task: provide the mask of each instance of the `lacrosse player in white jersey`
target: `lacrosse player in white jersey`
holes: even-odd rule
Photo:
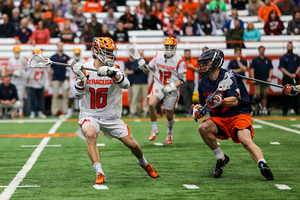
[[[149,63],[150,70],[155,70],[155,74],[160,80],[164,85],[160,84],[155,78],[154,81],[153,88],[150,94],[149,101],[149,113],[152,125],[152,130],[149,139],[151,141],[155,139],[159,132],[157,125],[157,115],[156,106],[158,102],[164,99],[164,105],[167,121],[168,130],[167,131],[167,136],[165,142],[167,144],[172,144],[173,136],[172,132],[174,121],[174,112],[175,106],[179,98],[179,90],[180,86],[186,82],[186,67],[185,62],[181,56],[176,53],[177,43],[176,39],[172,37],[167,37],[164,41],[164,51],[158,51],[153,59]],[[139,68],[148,74],[148,70],[145,65],[146,65],[145,61],[143,58],[138,60]]]
[[[96,172],[97,176],[95,184],[101,184],[105,182],[106,177],[102,169],[99,150],[96,145],[99,132],[102,131],[106,137],[110,139],[117,138],[126,145],[137,158],[137,163],[153,178],[157,178],[158,175],[154,168],[147,162],[138,143],[131,134],[128,126],[120,119],[122,111],[122,89],[128,89],[130,84],[124,73],[119,70],[117,65],[114,64],[117,52],[117,48],[114,42],[111,38],[103,37],[93,38],[92,50],[93,50],[94,61],[88,62],[84,64],[78,63],[75,61],[71,64],[71,68],[76,75],[77,80],[75,86],[73,87],[75,98],[80,99],[79,106],[80,106],[79,125],[81,128],[77,133],[79,137],[87,141],[87,146],[88,154]],[[92,72],[87,70],[83,70],[82,67],[99,70],[96,72]]]
[[[19,100],[22,104],[22,106],[19,110],[19,118],[23,118],[24,116],[23,114],[24,98],[25,91],[27,75],[26,71],[27,67],[27,62],[25,58],[24,57],[20,57],[20,54],[21,50],[19,46],[16,46],[13,48],[14,56],[10,58],[8,62],[13,72],[11,82],[12,83],[16,86]]]
[[[66,77],[69,77],[68,81],[70,89],[68,93],[68,97],[69,99],[68,104],[68,108],[67,113],[65,116],[67,119],[71,117],[72,117],[73,109],[74,97],[75,99],[73,92],[73,88],[76,82],[76,75],[72,70],[71,68],[67,68],[66,73]],[[74,52],[74,57],[70,59],[67,63],[70,64],[75,60],[77,62],[82,63],[82,64],[86,62],[86,60],[85,59],[81,57],[81,50],[80,48],[76,48],[72,51]]]

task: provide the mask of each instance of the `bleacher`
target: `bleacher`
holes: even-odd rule
[[[296,36],[286,35],[286,30],[288,23],[292,18],[292,16],[282,16],[281,19],[284,23],[285,29],[283,35],[275,36],[271,36],[265,35],[263,28],[265,24],[259,21],[257,16],[248,16],[248,10],[243,10],[238,12],[240,17],[239,18],[245,22],[244,28],[247,29],[247,22],[251,21],[254,22],[254,27],[259,29],[261,34],[261,41],[257,42],[245,42],[246,49],[243,50],[243,55],[247,56],[256,55],[258,54],[257,48],[262,45],[266,47],[266,55],[281,55],[285,53],[285,48],[288,41],[294,41],[294,52],[300,54],[300,37]],[[193,56],[199,56],[201,53],[204,46],[211,48],[218,48],[223,50],[226,56],[231,56],[234,54],[232,49],[226,49],[226,39],[222,30],[217,29],[216,36],[209,36],[205,37],[201,36],[180,36],[180,41],[177,48],[179,53],[183,55],[183,49],[190,48]],[[154,31],[148,31],[139,30],[135,31],[128,31],[130,43],[135,43],[138,49],[143,49],[145,57],[153,57],[156,51],[162,49],[162,43],[164,39],[163,32],[162,30]],[[34,47],[31,45],[22,45],[22,55],[27,57],[31,55],[33,49],[40,48],[44,48],[44,56],[52,56],[56,51],[56,43],[61,40],[58,38],[50,38],[50,45],[37,45]],[[13,56],[12,49],[15,43],[14,38],[0,38],[0,58],[8,58]],[[90,57],[91,55],[90,51],[85,51],[86,48],[84,44],[79,44],[79,38],[75,38],[75,44],[65,44],[64,49],[66,54],[73,55],[72,51],[75,47],[82,49],[82,57]],[[128,57],[124,50],[127,44],[116,44],[119,49],[118,53],[118,57]],[[136,5],[139,4],[139,0],[127,0],[126,5],[131,7],[132,14]],[[118,12],[113,14],[118,18],[124,14],[125,6],[118,6]],[[96,15],[99,22],[102,22],[107,15],[107,13],[97,13]],[[227,3],[227,14],[231,16],[231,5]],[[91,13],[83,13],[89,23],[91,17]],[[165,23],[168,23],[169,15],[165,12]],[[19,5],[19,1],[14,1],[15,5]],[[104,5],[105,1],[101,1],[101,4]],[[80,2],[84,5],[84,1]],[[80,32],[76,34],[79,36]]]

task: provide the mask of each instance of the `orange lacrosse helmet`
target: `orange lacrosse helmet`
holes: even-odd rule
[[[176,52],[177,46],[177,42],[175,38],[171,37],[167,37],[164,41],[164,52],[167,57],[172,57]]]
[[[19,46],[14,46],[13,51],[16,52],[21,52],[21,50]]]
[[[37,49],[33,51],[35,52],[33,53],[38,54],[42,54],[43,53],[42,49]]]
[[[96,56],[98,58],[106,65],[112,67],[116,58],[118,48],[116,46],[114,42],[111,38],[105,37],[95,37],[93,40],[92,48],[93,52]]]
[[[74,54],[80,54],[81,53],[81,49],[80,48],[76,48],[73,50]]]

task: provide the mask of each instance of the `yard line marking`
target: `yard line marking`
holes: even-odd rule
[[[1,120],[0,123],[51,123],[56,122],[59,120],[57,119],[37,119],[33,120],[35,119],[30,119],[18,120],[12,119],[14,120]]]
[[[25,185],[23,186],[17,186],[20,187],[24,188],[29,187],[42,187],[38,185]],[[0,188],[5,188],[9,186],[7,186],[0,186]]]
[[[296,121],[296,118],[290,118],[290,121]]]
[[[36,147],[39,145],[21,145],[21,147]],[[61,147],[60,143],[59,145],[47,145],[44,147]]]
[[[26,163],[10,183],[0,195],[0,200],[9,200],[12,196],[19,185],[21,183],[33,166],[41,153],[49,141],[50,141],[51,137],[45,137],[34,151]],[[56,122],[49,131],[48,134],[53,134],[57,130],[63,121],[64,120],[58,120],[60,121],[56,121]]]
[[[262,126],[260,125],[252,125],[254,129],[255,128],[262,128]]]
[[[98,143],[97,146],[105,146],[105,143]]]
[[[97,190],[104,190],[109,189],[108,186],[104,185],[94,185],[93,188],[95,188]]]
[[[289,186],[282,184],[275,184],[275,186],[279,189],[286,190],[286,189],[290,190],[291,188]]]
[[[177,118],[178,119],[174,119],[175,122],[179,122],[181,120]]]
[[[135,119],[134,122],[141,122],[141,119]]]
[[[221,145],[219,144],[221,143],[217,142],[218,145]]]
[[[300,131],[299,131],[285,127],[278,125],[272,123],[257,119],[253,119],[253,121],[263,124],[271,126],[277,128],[287,131],[293,132],[299,134],[300,134]]]
[[[199,187],[195,185],[192,185],[184,184],[182,185],[188,189],[199,189]]]
[[[280,145],[280,143],[278,142],[270,142],[270,144],[276,145]]]
[[[159,146],[163,146],[163,143],[153,143],[154,145]]]
[[[300,124],[293,124],[295,125],[290,125],[293,127],[300,128]]]

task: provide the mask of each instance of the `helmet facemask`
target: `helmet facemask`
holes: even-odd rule
[[[208,60],[198,61],[198,70],[201,78],[205,76],[207,74],[211,72],[213,68],[212,67],[213,61],[210,59],[206,59]]]
[[[176,53],[177,45],[164,45],[164,53],[167,57],[171,57]]]
[[[94,54],[106,65],[110,67],[112,67],[114,64],[115,58],[116,60],[117,50],[113,49],[110,49],[104,48],[100,46],[99,48],[99,52],[98,54],[94,48]]]

